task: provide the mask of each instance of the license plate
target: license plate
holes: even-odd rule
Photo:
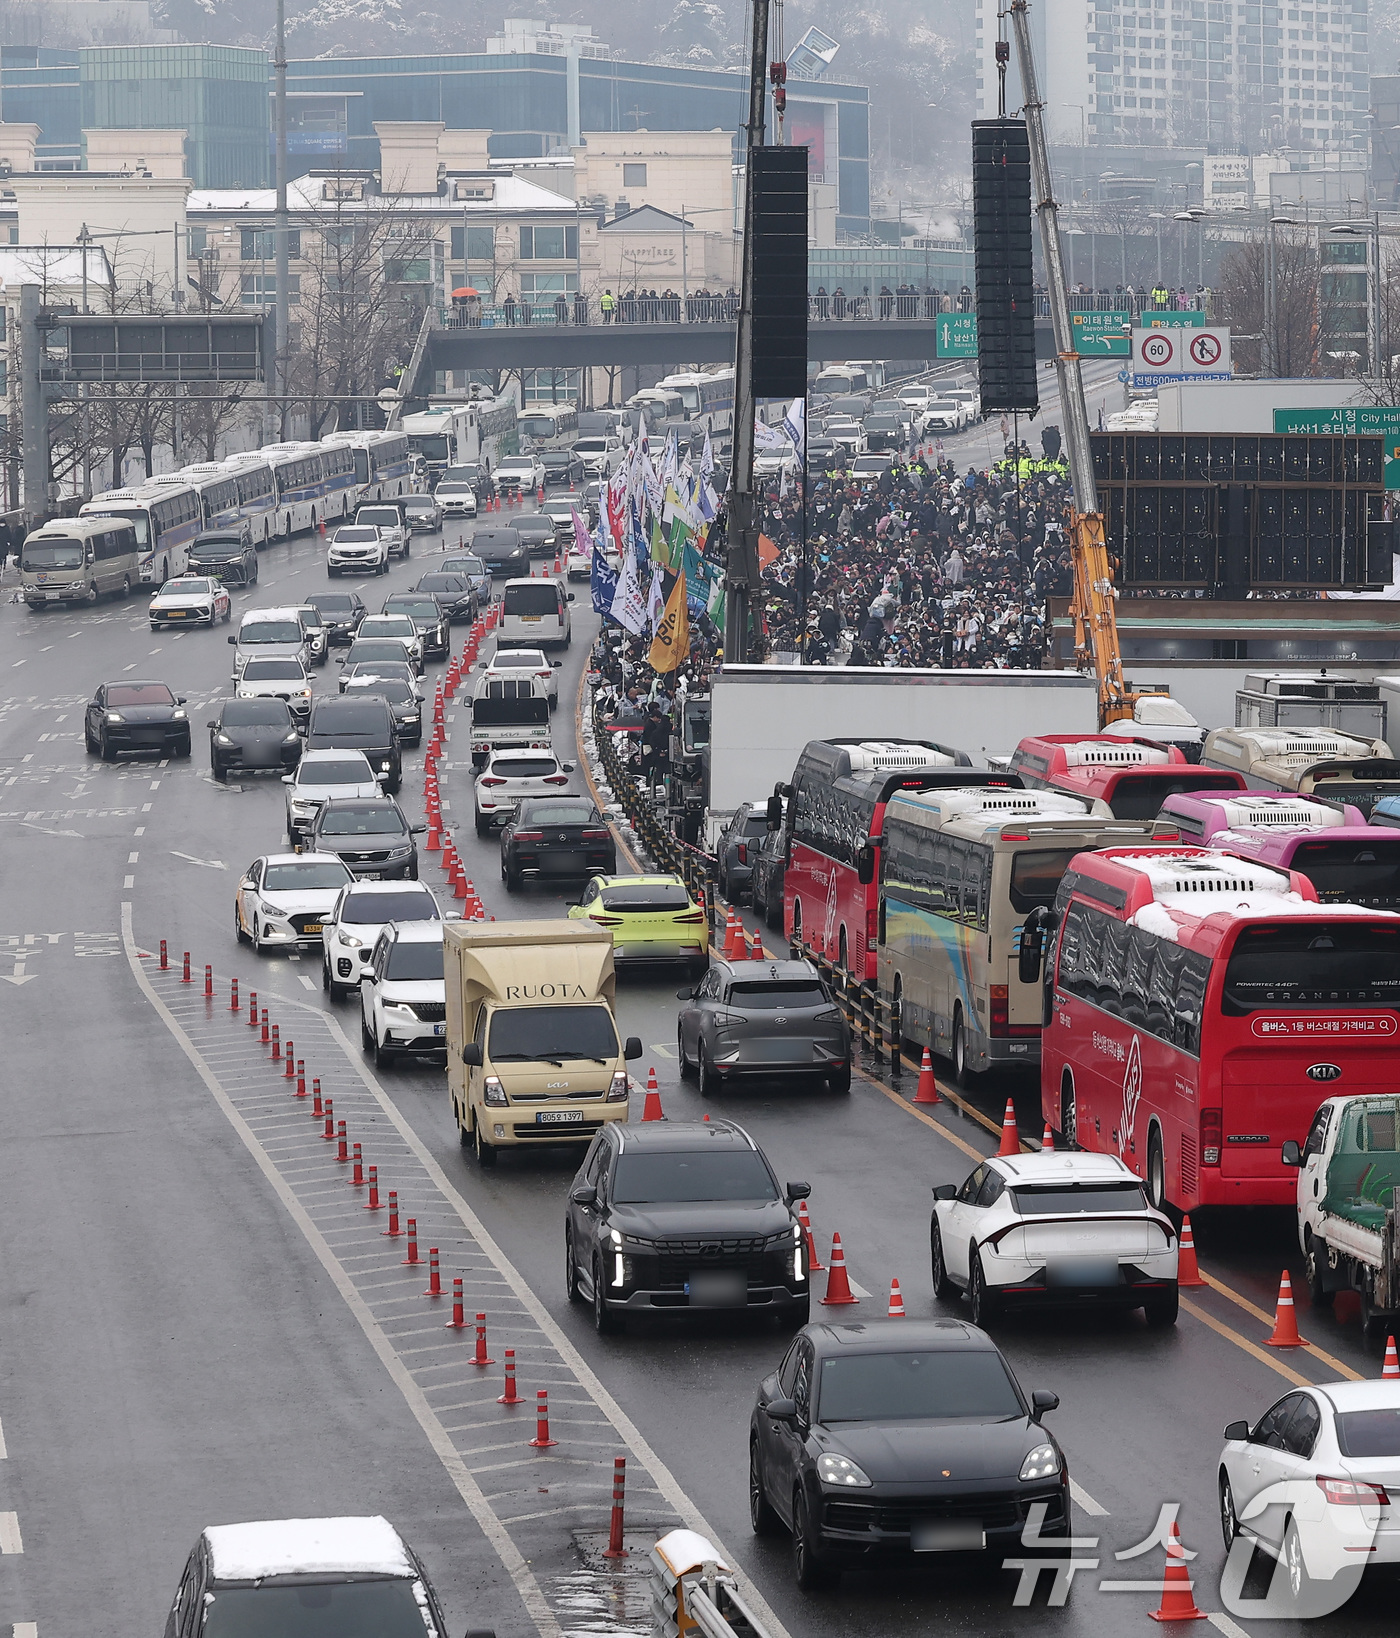
[[[1116,1260],[1107,1258],[1070,1258],[1052,1260],[1047,1266],[1047,1280],[1052,1287],[1104,1287],[1118,1285],[1118,1265]]]
[[[980,1521],[954,1521],[915,1519],[911,1531],[911,1547],[914,1552],[978,1551],[985,1549],[986,1541],[984,1528]]]
[[[439,1023],[434,1026],[433,1033],[435,1037],[444,1037],[446,1030],[445,1023]]]
[[[320,934],[323,930],[323,925],[320,923],[307,923],[304,928],[305,934]]]
[[[164,612],[164,617],[170,619],[181,619],[185,617],[185,611],[181,610],[169,610]]]
[[[519,617],[522,623],[539,623],[542,617],[537,615],[533,616],[528,615],[524,615]]]
[[[46,591],[43,595],[46,600],[60,600],[62,595],[59,591]]]
[[[536,1112],[536,1124],[566,1124],[581,1123],[583,1119],[583,1111],[576,1109],[570,1110],[542,1110]]]
[[[692,1307],[734,1307],[747,1305],[747,1281],[743,1271],[696,1272],[685,1287]]]

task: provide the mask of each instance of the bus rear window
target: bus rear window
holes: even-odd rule
[[[1227,966],[1221,1004],[1226,1016],[1242,1016],[1256,1010],[1276,1008],[1309,1009],[1351,1006],[1400,1006],[1400,927],[1344,920],[1332,923],[1312,919],[1285,925],[1245,926],[1238,935]]]
[[[1349,902],[1388,908],[1400,902],[1400,845],[1383,835],[1378,839],[1323,840],[1301,843],[1294,849],[1291,866],[1309,878],[1323,902]]]
[[[1038,907],[1050,907],[1053,903],[1061,881],[1072,860],[1084,847],[1020,851],[1013,856],[1010,879],[1010,898],[1013,909],[1020,915]]]
[[[1197,769],[1182,769],[1177,772],[1148,772],[1125,771],[1114,781],[1107,799],[1114,818],[1140,820],[1157,818],[1164,800],[1170,795],[1221,790],[1237,790],[1242,786],[1238,776],[1228,771],[1213,773]]]

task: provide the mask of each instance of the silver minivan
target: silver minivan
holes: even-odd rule
[[[81,602],[93,605],[101,595],[127,596],[140,581],[135,528],[131,523],[112,517],[77,517],[53,520],[28,535],[21,549],[22,596],[32,610],[56,604]]]
[[[553,579],[508,579],[503,589],[501,619],[497,629],[497,648],[519,646],[569,648],[571,640],[571,614],[568,605],[574,601],[574,595]]]

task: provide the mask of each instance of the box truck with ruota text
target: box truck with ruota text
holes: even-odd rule
[[[562,1142],[586,1144],[606,1121],[628,1119],[628,1061],[642,1056],[639,1038],[620,1043],[613,1011],[616,984],[612,940],[608,930],[574,920],[444,923],[448,1087],[461,1145],[473,1147],[482,1167],[494,1166],[499,1150]]]

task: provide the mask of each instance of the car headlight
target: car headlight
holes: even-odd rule
[[[341,944],[347,948],[354,949],[362,948],[362,941],[355,937],[347,934],[343,930],[338,932],[337,936]]]
[[[849,1488],[871,1488],[872,1482],[859,1466],[847,1457],[833,1453],[825,1453],[818,1458],[817,1467],[818,1477],[822,1483]]]
[[[220,731],[215,736],[215,743],[221,746],[232,746],[236,742],[229,736]]]
[[[1021,1467],[1019,1476],[1022,1481],[1042,1479],[1056,1475],[1060,1471],[1061,1463],[1059,1452],[1053,1444],[1046,1442],[1035,1447],[1025,1458]]]
[[[615,1072],[612,1078],[605,1102],[611,1103],[626,1102],[629,1094],[629,1079],[626,1071],[620,1070]]]
[[[508,1102],[503,1086],[498,1077],[489,1074],[483,1081],[483,1097],[485,1104],[493,1106],[505,1106]]]
[[[381,761],[381,772],[389,772],[391,768],[391,763],[387,760]]]
[[[185,709],[177,708],[172,714],[172,720],[185,720],[187,716]]]
[[[110,723],[122,723],[126,720],[121,713],[114,711],[108,711],[106,714],[106,721]]]

